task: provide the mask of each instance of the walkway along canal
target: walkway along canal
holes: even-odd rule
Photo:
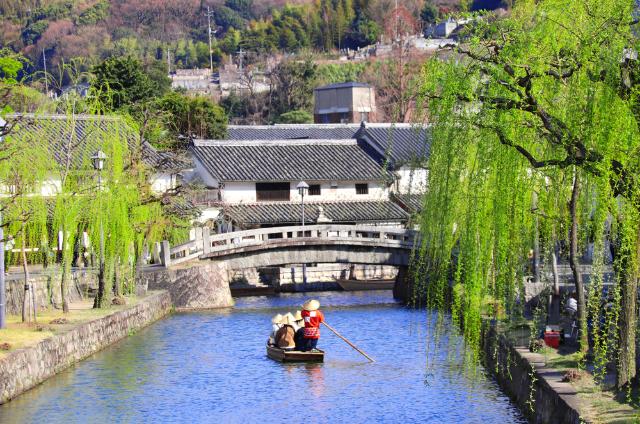
[[[330,292],[317,294],[328,322],[377,360],[371,364],[324,328],[319,346],[327,351],[324,364],[281,364],[266,357],[264,347],[272,314],[298,308],[307,296],[296,294],[239,299],[233,309],[175,314],[106,349],[10,402],[0,407],[0,423],[40,422],[54,423],[93,422],[285,422],[332,422],[521,423],[525,421],[496,384],[485,376],[481,369],[470,370],[461,364],[462,346],[457,337],[445,331],[438,346],[433,344],[433,319],[427,311],[409,309],[394,303],[390,291],[374,292]]]

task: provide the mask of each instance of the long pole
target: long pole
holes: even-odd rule
[[[301,194],[302,219],[302,236],[304,239],[305,235],[305,220],[304,199],[304,189],[302,189]],[[302,266],[303,280],[303,284],[307,284],[306,269],[306,263],[303,263]]]
[[[347,343],[350,346],[361,354],[365,357],[371,362],[375,362],[375,360],[373,359],[364,352],[357,347],[347,339],[330,326],[325,322],[321,323],[323,324],[337,336]]]
[[[6,294],[5,290],[5,280],[4,257],[4,234],[3,229],[1,225],[2,217],[0,211],[0,329],[5,328],[6,326],[6,302],[5,298]]]
[[[48,87],[48,78],[47,74],[46,57],[45,50],[44,47],[42,51],[43,55],[43,59],[45,82],[45,93],[48,97],[49,94]]]

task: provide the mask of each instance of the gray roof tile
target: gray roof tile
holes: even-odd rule
[[[72,116],[60,114],[12,114],[5,117],[8,123],[13,127],[8,137],[18,137],[26,140],[38,138],[46,140],[54,158],[60,164],[66,163],[68,156],[71,160],[72,166],[77,169],[90,166],[90,158],[103,144],[107,134],[119,133],[126,138],[130,150],[141,148],[143,161],[148,165],[157,169],[176,169],[185,167],[184,162],[171,153],[158,151],[146,141],[140,142],[139,135],[122,118],[115,116],[87,115],[83,114]]]
[[[380,165],[363,151],[354,140],[265,140],[241,141],[213,140],[215,141],[195,141],[191,149],[195,157],[217,181],[296,181],[300,180],[321,181],[375,181],[383,179]]]
[[[321,125],[315,124],[277,124],[275,125],[229,125],[227,129],[227,138],[231,140],[273,140],[296,139],[351,139],[361,126],[354,124],[326,124]]]
[[[429,158],[431,137],[430,130],[426,126],[407,124],[373,123],[366,123],[363,128],[358,124],[296,124],[249,126],[229,126],[227,139],[232,140],[280,140],[303,139],[349,139],[354,138],[365,141],[374,147],[380,160],[384,160],[386,155],[396,166],[409,162],[422,161]]]
[[[349,201],[314,203],[305,203],[305,224],[316,224],[319,214],[319,207],[323,207],[324,215],[333,221],[331,223],[373,222],[406,221],[409,215],[393,202],[385,200],[379,201]],[[273,202],[269,203],[233,204],[224,207],[224,213],[239,225],[280,224],[297,224],[301,222],[301,204],[297,202]]]

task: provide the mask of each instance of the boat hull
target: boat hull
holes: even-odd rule
[[[374,290],[392,290],[394,286],[395,280],[349,280],[338,279],[336,281],[344,291],[351,291]]]
[[[291,351],[285,351],[279,348],[272,346],[267,345],[267,356],[272,359],[282,362],[324,362],[324,351],[321,350],[317,350],[313,352]]]

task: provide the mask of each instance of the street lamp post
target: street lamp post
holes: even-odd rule
[[[104,234],[102,220],[102,211],[100,209],[99,213],[100,250],[98,280],[98,291],[94,303],[94,308],[98,308],[102,307],[103,299],[105,290],[104,273],[105,264],[104,251]],[[107,157],[105,153],[99,150],[91,157],[94,169],[98,171],[98,192],[99,210],[101,207],[101,185],[102,181],[101,177],[101,173],[104,167],[104,164]]]
[[[301,197],[301,207],[302,229],[302,237],[305,237],[305,222],[304,201],[304,195],[309,191],[309,186],[305,181],[300,181],[297,186],[298,191]],[[306,275],[306,265],[304,262],[302,265],[303,280],[303,284],[306,284],[307,280]]]

